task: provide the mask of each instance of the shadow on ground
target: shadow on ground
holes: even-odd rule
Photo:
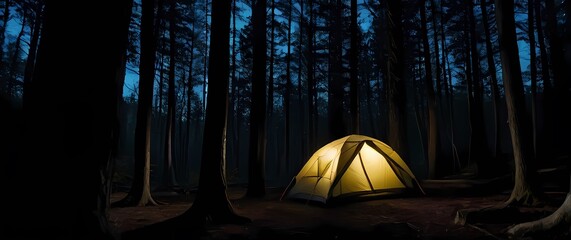
[[[123,240],[146,239],[176,240],[181,239],[265,239],[289,240],[320,239],[395,239],[466,240],[507,239],[503,232],[505,228],[515,223],[531,220],[554,211],[567,192],[555,192],[550,195],[554,200],[552,204],[538,209],[529,209],[513,216],[505,221],[500,217],[491,222],[460,225],[454,223],[454,216],[459,209],[476,208],[498,204],[506,200],[509,193],[509,189],[492,193],[486,192],[479,194],[466,188],[476,189],[490,187],[509,185],[499,179],[485,182],[431,182],[426,184],[425,192],[430,193],[424,196],[411,196],[374,199],[327,206],[303,201],[280,200],[283,188],[268,188],[266,197],[262,199],[244,199],[245,188],[239,186],[229,187],[228,194],[236,212],[251,219],[251,223],[239,225],[230,224],[201,227],[195,226],[177,217],[191,206],[194,196],[193,191],[188,191],[183,194],[173,193],[155,193],[154,197],[167,205],[145,207],[111,208],[109,217],[121,234]],[[120,199],[126,193],[115,193],[111,199]]]

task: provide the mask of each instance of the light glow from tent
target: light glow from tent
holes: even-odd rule
[[[325,203],[332,198],[372,194],[396,194],[408,188],[412,188],[415,178],[404,162],[392,148],[378,140],[362,135],[351,135],[336,140],[324,146],[314,153],[296,177],[292,187],[288,189],[287,197],[311,200]],[[403,181],[412,183],[405,185]]]

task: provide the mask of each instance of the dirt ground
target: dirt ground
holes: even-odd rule
[[[454,196],[439,194],[411,197],[396,197],[346,203],[333,206],[325,206],[291,200],[280,200],[283,188],[269,188],[266,197],[258,200],[243,198],[246,189],[239,187],[232,187],[228,189],[229,197],[237,213],[251,219],[251,223],[240,225],[227,224],[214,226],[199,230],[190,226],[186,229],[169,227],[168,220],[182,213],[191,206],[195,194],[155,193],[154,198],[164,203],[158,206],[115,208],[110,209],[110,219],[121,235],[123,239],[329,239],[333,240],[346,239],[432,239],[447,240],[460,239],[464,240],[481,239],[508,239],[503,230],[514,223],[532,220],[551,213],[565,197],[564,192],[555,192],[548,195],[551,202],[540,208],[521,209],[520,213],[510,217],[502,216],[495,219],[488,219],[486,223],[477,223],[458,225],[453,222],[457,209],[478,208],[499,204],[508,197],[508,191],[480,196]],[[543,235],[530,239],[569,239],[569,234]],[[126,193],[113,193],[112,202],[121,199]]]

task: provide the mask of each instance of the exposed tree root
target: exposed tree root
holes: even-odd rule
[[[458,210],[454,219],[454,223],[460,225],[465,225],[471,223],[494,223],[509,222],[516,218],[521,214],[518,209],[514,207],[502,203],[502,204],[490,206],[482,208],[464,209]]]
[[[541,197],[536,194],[529,188],[516,190],[518,188],[514,188],[514,190],[510,196],[506,201],[499,204],[481,208],[465,209],[458,210],[454,220],[455,224],[464,225],[468,223],[500,223],[513,222],[521,219],[521,214],[517,207],[523,206],[538,207],[542,206],[544,202]]]
[[[500,205],[504,205],[505,207],[509,206],[516,207],[522,206],[539,207],[543,205],[545,201],[544,200],[542,195],[539,195],[535,193],[529,189],[521,191],[512,191],[512,193],[507,201]]]
[[[567,232],[571,231],[571,193],[568,193],[566,198],[562,205],[552,214],[544,218],[534,221],[522,223],[509,228],[506,232],[508,235],[514,238],[521,238],[534,233],[540,232],[544,232],[553,230],[560,229]]]
[[[165,204],[154,200],[153,198],[149,196],[148,198],[135,198],[132,194],[128,194],[126,197],[118,201],[111,204],[111,207],[124,207],[145,206],[156,206]]]

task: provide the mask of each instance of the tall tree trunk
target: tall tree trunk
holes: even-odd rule
[[[184,219],[188,219],[193,223],[212,223],[216,224],[229,223],[243,223],[250,220],[236,214],[228,198],[226,191],[227,185],[224,170],[226,155],[226,140],[228,105],[229,70],[230,46],[230,30],[231,0],[218,0],[212,2],[212,35],[210,45],[209,67],[208,78],[214,83],[208,85],[208,103],[206,111],[200,172],[198,189],[196,197],[191,207],[180,216]]]
[[[166,120],[164,154],[164,160],[162,182],[162,187],[168,190],[169,189],[177,186],[176,176],[173,164],[173,155],[174,147],[176,115],[175,112],[176,108],[175,85],[176,56],[177,52],[176,45],[176,0],[170,0],[169,13],[169,61],[168,84],[167,113]]]
[[[159,59],[155,61],[158,66],[158,77],[159,75],[157,94],[158,96],[156,102],[156,112],[151,114],[151,119],[155,119],[155,125],[158,129],[162,129],[164,123],[163,116],[163,110],[164,104],[163,100],[165,76],[164,72],[165,66],[166,45],[165,39],[167,39],[166,35],[167,31],[165,18],[164,3],[167,0],[157,0],[157,7],[155,21],[155,25],[154,32],[158,43],[156,53]],[[164,146],[165,142],[165,138],[157,137],[159,138],[157,142],[159,146]],[[157,151],[158,155],[164,154],[163,149]],[[163,132],[159,130],[157,135],[160,136]],[[151,123],[151,132],[154,127]]]
[[[274,69],[275,47],[275,28],[274,24],[275,18],[275,1],[271,0],[271,4],[270,31],[270,45],[269,52],[270,50],[269,67],[269,72],[267,82],[268,80],[267,105],[266,104],[267,110],[266,112],[267,116],[267,127],[266,131],[270,133],[271,138],[273,138],[273,133],[277,130],[276,127],[273,114],[274,108]],[[276,174],[280,175],[279,174],[281,170],[282,161],[280,161],[279,147],[276,145],[275,151],[270,151],[270,153],[276,152],[276,156],[270,158],[276,159]]]
[[[189,8],[192,13],[192,20],[191,22],[192,26],[191,30],[190,49],[190,58],[187,84],[186,88],[187,92],[186,109],[187,109],[186,114],[186,129],[184,134],[185,136],[185,145],[184,145],[186,153],[186,162],[191,160],[187,158],[190,156],[190,148],[191,144],[190,143],[191,128],[192,122],[191,124],[192,115],[191,117],[192,109],[192,102],[191,100],[194,93],[193,88],[194,71],[193,70],[194,63],[195,31],[195,19],[194,14],[195,16],[194,2],[191,2]],[[185,175],[185,179],[187,179]]]
[[[150,180],[151,166],[150,162],[151,124],[152,106],[153,90],[155,71],[155,56],[157,44],[154,28],[155,17],[154,12],[154,0],[142,0],[141,35],[141,45],[140,70],[139,87],[137,111],[137,119],[134,139],[135,148],[134,159],[134,173],[132,185],[130,190],[126,197],[119,201],[114,203],[115,206],[145,206],[150,204],[157,205],[151,194]]]
[[[553,91],[553,85],[551,82],[551,77],[549,71],[549,58],[547,52],[547,47],[545,43],[545,33],[544,35],[542,16],[544,14],[541,10],[541,3],[544,1],[535,1],[534,10],[535,8],[535,26],[537,29],[537,39],[539,50],[539,61],[541,65],[541,79],[543,83],[543,112],[544,122],[548,123],[553,122],[553,103],[551,98]],[[539,142],[538,151],[543,155],[552,157],[552,150],[555,127],[553,124],[545,124],[543,127],[542,135]]]
[[[284,101],[284,105],[285,119],[284,127],[285,135],[284,133],[285,155],[285,161],[286,173],[289,174],[289,170],[291,163],[289,158],[290,146],[289,139],[290,141],[290,111],[291,85],[292,87],[291,78],[291,33],[292,21],[293,1],[289,0],[288,2],[289,12],[288,10],[287,41],[286,66],[286,81]]]
[[[469,27],[468,22],[469,21],[467,16],[465,16],[464,26],[464,30],[462,35],[463,39],[463,44],[464,48],[463,57],[465,72],[465,80],[467,100],[469,133],[468,138],[468,164],[477,166],[478,160],[473,156],[474,146],[474,131],[473,108],[475,107],[473,93],[473,83],[472,67],[470,55],[471,55]]]
[[[447,97],[449,92],[449,87],[447,80],[447,75],[446,71],[447,67],[447,59],[448,57],[446,49],[447,48],[446,41],[443,16],[443,4],[441,4],[440,7],[440,25],[439,23],[441,39],[440,37],[442,48],[442,57],[442,71],[443,69],[442,78],[442,86],[443,90],[445,93],[445,98],[447,102],[451,100]],[[437,89],[438,91],[437,93],[439,97],[442,97],[442,89]]]
[[[442,78],[442,91],[444,91],[444,95],[440,90],[438,93],[439,98],[443,96],[443,102],[441,106],[447,110],[447,116],[442,115],[448,118],[448,121],[443,124],[448,126],[451,155],[453,163],[453,172],[459,170],[456,168],[460,168],[459,163],[458,166],[456,164],[459,159],[458,158],[454,135],[454,125],[453,92],[452,77],[451,70],[449,65],[445,31],[444,22],[444,14],[440,14],[440,30],[442,50],[442,71],[443,69]],[[443,13],[443,3],[440,6],[440,12]]]
[[[534,158],[537,158],[537,112],[536,108],[537,98],[537,75],[536,44],[535,40],[534,17],[534,0],[528,0],[528,34],[530,50],[530,71],[531,103],[532,132],[532,138],[533,150]]]
[[[344,137],[346,134],[346,126],[345,122],[343,101],[344,97],[344,86],[342,58],[342,45],[343,41],[342,30],[343,26],[342,21],[342,11],[343,5],[341,0],[337,0],[335,5],[331,8],[330,35],[330,47],[329,51],[330,57],[330,66],[329,70],[330,74],[330,81],[328,85],[329,90],[328,99],[328,123],[330,138],[330,140],[338,139]]]
[[[479,81],[479,68],[478,64],[479,58],[477,52],[473,49],[476,48],[475,39],[472,27],[474,27],[473,22],[473,7],[470,3],[466,8],[465,26],[464,35],[464,44],[465,48],[464,55],[466,78],[465,76],[467,90],[469,131],[469,164],[477,166],[477,171],[478,175],[487,167],[483,165],[483,154],[480,152],[484,149],[481,140],[482,131],[479,126],[480,124],[479,112],[478,108],[482,106],[477,103],[478,94],[476,81]]]
[[[448,59],[448,51],[446,45],[446,41],[442,40],[440,41],[443,41],[442,49],[443,53],[442,53],[444,61],[441,62],[445,65],[444,69],[448,70],[443,74],[448,76],[444,81],[443,87],[444,89],[444,95],[452,97],[452,98],[449,99],[454,99],[452,96],[454,95],[454,86],[452,83],[452,69],[450,66],[450,61],[446,60]],[[442,33],[442,39],[445,39],[444,32],[444,27],[441,23],[440,26]]]
[[[301,156],[303,159],[307,159],[306,146],[307,148],[307,140],[305,128],[305,114],[303,102],[303,94],[302,96],[303,90],[302,77],[303,71],[302,73],[303,59],[304,53],[303,48],[304,24],[305,26],[304,15],[304,4],[303,0],[300,0],[299,4],[300,6],[299,34],[298,49],[299,49],[298,64],[298,99],[300,119],[300,137],[301,135],[300,148]],[[305,162],[301,161],[297,163],[300,165]]]
[[[5,65],[4,60],[4,50],[3,46],[5,45],[5,39],[6,31],[9,19],[10,19],[10,9],[12,2],[11,0],[5,0],[4,3],[3,15],[2,20],[2,25],[0,28],[0,47],[0,59],[0,63],[1,65]],[[7,94],[6,90],[7,86],[9,80],[7,76],[0,76],[0,94]]]
[[[489,177],[494,175],[494,172],[497,167],[493,166],[489,156],[489,151],[485,131],[483,109],[483,88],[480,65],[480,53],[477,45],[478,39],[476,33],[476,22],[474,14],[474,4],[472,0],[468,1],[468,19],[470,35],[470,53],[472,69],[472,92],[468,92],[473,101],[470,107],[471,141],[472,149],[470,153],[472,158],[474,158],[478,168],[477,173],[479,177]]]
[[[427,96],[428,106],[428,140],[427,138],[428,152],[429,178],[433,179],[436,178],[436,162],[438,157],[439,143],[437,115],[437,100],[435,95],[434,86],[432,75],[432,71],[430,51],[430,47],[428,41],[426,9],[426,1],[422,0],[420,3],[421,27],[421,33],[423,46],[425,73],[425,87]]]
[[[205,54],[204,52],[203,71],[203,76],[202,103],[202,110],[205,111],[207,102],[206,103],[207,97],[207,77],[208,57],[209,51],[208,47],[204,48]],[[205,39],[205,43],[208,43],[209,37],[208,16],[208,0],[204,0],[204,15],[205,13],[204,19]]]
[[[486,5],[486,0],[480,0],[480,6],[482,14],[485,39],[486,50],[486,54],[488,70],[490,76],[490,80],[489,82],[491,90],[492,99],[492,103],[494,118],[494,125],[493,123],[494,131],[493,140],[494,142],[493,149],[491,152],[493,159],[497,158],[500,152],[500,135],[501,135],[499,130],[500,126],[500,96],[494,58],[494,53],[491,40],[490,28],[489,24],[488,11]]]
[[[177,155],[178,162],[177,162],[175,175],[176,175],[178,179],[183,179],[183,181],[187,179],[188,167],[188,155],[189,149],[188,145],[187,138],[189,134],[186,133],[187,127],[186,123],[184,119],[187,114],[186,111],[186,104],[187,96],[188,91],[186,91],[187,81],[190,80],[186,77],[187,73],[188,72],[182,71],[181,82],[182,87],[180,99],[181,100],[180,104],[184,106],[179,107],[178,118],[177,130],[178,134],[174,134],[178,137],[178,144],[175,144],[175,147]]]
[[[542,1],[537,0],[534,5],[535,15],[535,22],[537,30],[537,36],[538,46],[540,51],[541,77],[543,84],[543,115],[544,121],[542,122],[552,123],[554,118],[553,113],[554,113],[553,100],[553,86],[549,70],[550,69],[544,31],[542,19],[544,14],[541,10],[541,5]],[[549,158],[553,157],[552,149],[554,138],[555,126],[552,124],[545,124],[543,127],[542,135],[539,142],[538,151],[543,155]]]
[[[275,28],[274,24],[275,18],[275,4],[274,0],[271,0],[271,7],[270,30],[270,46],[269,51],[270,49],[269,68],[268,84],[267,109],[267,114],[270,122],[272,122],[272,118],[274,107],[274,73],[275,43]]]
[[[559,85],[564,85],[563,83],[568,79],[564,79],[564,58],[562,49],[563,45],[559,36],[558,30],[557,15],[557,11],[555,5],[554,0],[545,0],[546,14],[546,24],[548,36],[549,46],[550,52],[549,56],[550,58],[551,68],[553,75],[553,82],[554,90],[557,91]]]
[[[564,42],[559,30],[558,29],[558,11],[553,0],[547,0],[545,1],[547,13],[547,25],[550,54],[551,69],[553,74],[553,93],[554,101],[553,103],[558,105],[562,104],[566,105],[569,100],[567,97],[569,95],[571,83],[569,83],[569,70],[565,68],[565,44],[569,44],[568,42]],[[569,119],[566,114],[557,114],[559,108],[555,109],[552,109],[553,118],[551,119],[556,131],[554,131],[553,139],[562,139],[553,142],[555,157],[569,155],[568,151],[566,150],[571,142],[567,138],[568,134],[571,134],[571,128],[569,125]],[[571,4],[569,2],[565,2],[563,6]],[[568,28],[566,31],[570,31]]]
[[[108,214],[111,180],[111,169],[113,157],[116,153],[118,131],[117,84],[121,81],[119,71],[125,63],[121,55],[127,47],[128,27],[132,1],[125,1],[78,3],[77,7],[84,11],[69,11],[69,4],[59,1],[46,1],[41,42],[38,47],[38,56],[32,83],[29,87],[35,90],[27,107],[30,112],[25,122],[26,149],[33,150],[24,152],[24,160],[14,170],[25,169],[14,173],[14,181],[23,186],[40,183],[52,186],[60,186],[69,185],[71,178],[78,187],[73,189],[57,187],[38,188],[33,191],[21,190],[16,189],[17,200],[9,203],[15,211],[8,209],[2,213],[11,219],[9,227],[3,229],[2,235],[27,239],[119,239],[109,220]],[[41,200],[49,206],[33,203],[38,196],[52,196]],[[107,61],[91,61],[88,65],[84,60],[86,56]],[[102,14],[106,16],[106,22],[92,22]],[[82,27],[69,32],[78,22],[83,22]],[[37,158],[37,152],[43,153],[47,158]],[[87,48],[84,39],[90,39],[94,44],[89,44]],[[72,85],[79,91],[67,91]],[[74,199],[71,203],[64,199]]]
[[[238,101],[237,100],[238,83],[236,74],[237,70],[236,61],[237,60],[236,53],[236,48],[237,40],[236,42],[237,29],[236,25],[237,17],[237,4],[238,0],[233,0],[232,3],[232,59],[231,82],[232,92],[230,100],[232,113],[230,117],[233,118],[232,133],[232,141],[234,152],[233,156],[235,164],[235,168],[239,174],[240,172],[240,150],[239,137],[240,125],[238,124],[237,115],[240,114],[237,110]]]
[[[523,84],[519,58],[519,52],[517,44],[515,27],[514,12],[514,0],[495,0],[496,10],[496,20],[498,28],[500,45],[500,53],[502,65],[502,73],[505,87],[506,101],[508,112],[508,120],[511,136],[515,170],[515,174],[514,178],[515,182],[510,198],[506,202],[506,204],[534,204],[537,200],[532,183],[532,174],[535,170],[532,164],[533,158],[531,152],[531,142],[530,135],[525,131],[529,130],[525,116],[525,112]]]
[[[158,85],[159,89],[157,89],[157,97],[154,98],[155,100],[154,106],[157,108],[156,111],[158,113],[162,112],[162,94],[163,76],[164,78],[163,73],[164,62],[163,64],[164,59],[163,54],[164,50],[162,49],[159,51],[157,51],[158,60],[156,60],[156,66],[155,68],[158,73],[158,78],[159,76],[157,87]],[[157,41],[158,46],[164,46],[164,45],[160,39],[162,39],[165,37],[158,37]],[[161,29],[164,27],[158,27]],[[158,34],[154,36],[159,36]],[[160,126],[160,122],[158,125]]]
[[[440,26],[441,30],[442,56],[443,69],[444,71],[443,76],[445,76],[443,79],[443,88],[444,94],[446,98],[451,99],[449,95],[453,95],[454,87],[451,80],[452,79],[452,75],[450,65],[450,61],[448,61],[448,52],[447,45],[445,39],[446,39],[445,32],[443,17],[440,18],[441,22]],[[441,11],[443,11],[443,7],[441,5]]]
[[[377,101],[379,121],[375,123],[379,126],[379,139],[388,139],[388,100],[388,80],[390,76],[388,71],[389,49],[389,43],[388,24],[389,16],[387,6],[389,1],[386,1],[379,5],[379,13],[377,17],[380,24],[375,29],[376,44],[378,49],[375,55],[377,60],[376,63],[378,69],[376,81],[377,87],[377,93],[380,100]]]
[[[406,114],[405,110],[406,104],[406,92],[404,75],[403,38],[402,20],[401,22],[402,12],[401,1],[387,1],[388,11],[389,58],[387,62],[388,76],[387,75],[388,93],[388,122],[389,128],[388,139],[389,145],[405,159],[407,159],[406,134],[405,130]]]
[[[436,90],[435,94],[436,104],[436,109],[437,109],[435,118],[437,122],[437,147],[436,149],[437,153],[437,157],[441,155],[442,149],[442,141],[440,135],[441,129],[445,124],[443,123],[442,96],[442,79],[446,79],[445,77],[443,78],[443,66],[440,60],[440,45],[438,39],[438,30],[439,26],[437,23],[437,16],[444,13],[438,13],[437,8],[436,1],[430,0],[431,6],[432,18],[433,38],[435,61],[435,69],[436,71],[434,81],[435,79]],[[439,27],[442,28],[442,26]]]
[[[350,97],[352,121],[352,134],[360,134],[360,121],[359,82],[359,70],[358,66],[359,62],[360,46],[360,31],[359,26],[357,21],[358,17],[357,8],[357,0],[351,0],[351,16],[350,14],[351,20],[350,26],[351,32],[351,37],[350,60]]]
[[[436,19],[437,13],[435,0],[430,0],[431,5],[433,34],[433,42],[435,50],[434,52],[435,56],[435,68],[436,72],[435,76],[436,90],[436,96],[438,100],[438,105],[436,106],[440,106],[442,88],[441,85],[441,81],[442,67],[440,63],[440,53],[438,39],[437,21]]]
[[[254,37],[253,44],[252,96],[250,127],[249,168],[249,176],[248,189],[246,195],[249,197],[263,197],[265,194],[265,171],[266,149],[266,100],[265,96],[266,86],[266,17],[266,0],[257,0],[253,10]]]
[[[365,87],[367,103],[367,113],[369,117],[368,121],[370,130],[373,136],[377,136],[380,134],[376,123],[380,121],[377,119],[377,115],[373,112],[373,104],[372,102],[376,99],[374,98],[372,89],[374,88],[374,84],[371,84],[370,73],[372,69],[370,67],[368,68],[367,69],[367,73],[363,74],[363,79],[362,81],[366,83]],[[368,52],[370,47],[368,45],[364,45],[365,49],[361,50],[366,53],[364,54],[369,54]]]
[[[33,95],[32,90],[30,87],[31,85],[36,62],[37,51],[42,24],[42,20],[44,4],[39,2],[37,7],[35,11],[35,18],[33,24],[33,30],[31,34],[31,38],[28,51],[28,56],[26,62],[24,73],[23,86],[23,94],[22,98],[23,104],[23,108],[26,109],[26,105],[28,105],[32,95]]]
[[[164,82],[165,77],[164,73],[165,63],[165,54],[167,45],[164,40],[167,39],[166,34],[166,30],[165,21],[163,21],[162,9],[157,13],[156,22],[156,28],[157,36],[158,46],[161,50],[158,50],[159,60],[158,66],[159,68],[158,73],[159,77],[158,86],[158,106],[157,115],[158,123],[159,127],[162,127],[162,118],[164,102],[163,103],[164,86]],[[161,4],[166,0],[160,0]],[[160,31],[161,36],[158,35]]]
[[[309,0],[308,5],[309,16],[310,14],[309,21],[307,31],[307,50],[306,54],[307,62],[307,87],[308,95],[307,93],[308,109],[308,151],[312,153],[315,149],[316,141],[316,125],[315,120],[318,113],[314,111],[317,103],[314,101],[316,94],[316,90],[314,74],[315,67],[314,64],[314,29],[315,25],[314,18],[313,0]]]
[[[417,82],[420,82],[422,77],[423,61],[420,60],[419,56],[417,60],[414,61],[417,63],[410,67],[414,68],[411,72],[411,88],[413,93],[412,96],[412,103],[415,120],[416,126],[418,133],[421,151],[421,156],[426,156],[426,145],[424,140],[427,135],[426,131],[423,126],[427,126],[423,121],[426,116],[423,114],[427,112],[423,110],[424,106],[419,99],[421,94]],[[417,49],[422,49],[422,37],[416,39]]]
[[[544,88],[544,92],[547,91],[547,92],[551,91],[552,86],[550,78],[548,57],[546,44],[545,43],[545,37],[542,20],[541,1],[534,1],[535,19],[535,23],[537,30],[537,36],[540,53],[541,73],[541,78],[543,81]]]

